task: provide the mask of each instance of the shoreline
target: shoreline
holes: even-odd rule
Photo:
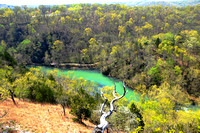
[[[52,67],[63,68],[68,68],[73,69],[77,68],[82,69],[97,69],[98,68],[98,64],[100,63],[89,64],[85,64],[73,63],[63,63],[59,64],[55,63],[50,63],[49,65],[43,64],[43,65]]]
[[[59,64],[55,63],[46,64],[42,63],[33,63],[29,64],[26,64],[26,66],[44,66],[56,68],[67,69],[73,69],[71,70],[76,69],[87,69],[85,70],[94,69],[98,69],[99,63],[90,64],[86,64],[72,63],[63,63]]]

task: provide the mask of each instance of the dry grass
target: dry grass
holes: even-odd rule
[[[74,121],[71,119],[75,117],[70,114],[69,113],[70,109],[66,108],[66,116],[63,116],[62,108],[60,105],[56,105],[44,104],[28,102],[20,100],[18,103],[18,106],[14,106],[10,98],[2,103],[0,103],[0,114],[2,114],[3,110],[8,110],[8,114],[4,117],[0,119],[0,123],[10,123],[8,122],[13,121],[18,125],[20,125],[21,130],[27,130],[31,132],[42,133],[91,133],[93,129],[94,125],[88,121],[84,121],[84,122],[87,126],[87,127],[77,123],[72,122]]]

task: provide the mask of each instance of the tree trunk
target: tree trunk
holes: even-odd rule
[[[65,110],[65,106],[62,106],[63,108],[64,117],[66,115]]]
[[[10,91],[10,95],[12,100],[15,106],[16,105],[17,105],[14,98],[14,91],[10,90],[8,91]]]
[[[102,128],[100,128],[96,126],[93,130],[92,133],[102,133]]]

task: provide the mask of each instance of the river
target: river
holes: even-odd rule
[[[67,75],[69,72],[74,74],[72,75],[78,78],[82,78],[81,77],[87,80],[92,81],[96,83],[100,84],[101,87],[106,86],[110,86],[108,87],[114,86],[114,82],[116,85],[116,89],[118,94],[122,95],[123,93],[123,85],[122,81],[119,80],[115,78],[110,77],[103,75],[100,71],[96,70],[79,70],[61,69],[57,68],[58,72],[58,76],[64,74],[62,75]],[[125,96],[128,101],[134,100],[132,101],[139,102],[140,100],[140,94],[132,90],[128,87],[126,85],[126,90],[127,88],[128,92]],[[43,72],[47,72],[54,69],[56,69],[52,67],[40,66],[39,66]],[[34,67],[38,67],[36,66],[31,66]]]
[[[69,73],[73,73],[73,76],[79,78],[83,77],[81,78],[100,84],[101,87],[106,86],[110,86],[108,87],[114,86],[114,82],[116,85],[117,94],[118,92],[121,96],[123,93],[123,82],[118,79],[110,77],[103,75],[100,71],[96,70],[77,70],[65,69],[55,68],[58,70],[58,76],[64,74],[62,75],[67,75]],[[140,94],[134,91],[128,87],[126,85],[126,90],[127,88],[128,92],[125,96],[128,101],[134,100],[132,101],[139,102],[140,100]],[[51,70],[56,69],[52,67],[40,66],[31,66],[34,67],[40,67],[43,72],[47,72]],[[194,110],[199,110],[200,108],[197,106],[190,105],[190,106],[185,109],[189,109]]]

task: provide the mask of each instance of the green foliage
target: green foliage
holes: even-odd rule
[[[117,131],[121,131],[119,130],[130,132],[130,131],[134,131],[140,124],[138,124],[138,122],[137,115],[135,113],[131,112],[129,108],[126,106],[122,106],[118,108],[117,109],[116,113],[113,113],[111,117],[110,117],[108,121],[109,121],[109,124],[111,129]]]
[[[26,39],[22,41],[21,44],[26,45],[31,43],[31,41],[27,39]]]
[[[96,103],[95,99],[91,96],[82,88],[81,87],[78,91],[78,94],[77,94],[73,96],[72,95],[71,102],[71,106],[70,104],[71,109],[70,113],[71,113],[76,116],[79,122],[82,122],[82,119],[85,119],[90,118],[92,110],[94,107]]]
[[[91,33],[92,31],[92,29],[91,28],[85,28],[85,32],[88,37]]]
[[[36,70],[27,71],[24,67],[16,64],[21,64],[45,63],[46,66],[52,63],[60,64],[68,62],[79,63],[98,63],[102,72],[107,75],[126,81],[128,86],[149,95],[154,99],[147,102],[143,99],[144,105],[140,105],[141,113],[145,124],[144,131],[153,132],[197,132],[197,127],[198,123],[196,117],[191,117],[193,113],[183,114],[185,118],[183,123],[177,116],[182,116],[172,110],[179,105],[189,105],[191,100],[195,103],[199,103],[199,94],[200,71],[199,64],[200,60],[200,37],[199,33],[200,29],[199,24],[199,5],[186,7],[164,7],[160,6],[142,7],[130,7],[117,4],[105,5],[73,4],[75,5],[63,6],[65,5],[51,7],[51,13],[48,6],[39,6],[39,8],[27,8],[21,9],[18,7],[11,9],[7,8],[0,10],[0,38],[1,42],[0,47],[0,74],[1,80],[0,95],[2,100],[12,95],[13,96],[27,98],[31,98],[36,101],[56,103],[60,100],[64,102],[65,97],[71,100],[76,96],[81,95],[86,92],[78,92],[81,87],[94,96],[96,94],[86,89],[93,90],[89,83],[81,79],[77,80],[69,78],[69,76],[58,78],[54,72],[46,76],[42,75]],[[80,112],[87,116],[91,113],[91,109],[85,108]],[[119,119],[122,120],[125,110],[121,109]],[[118,124],[117,130],[127,126]],[[143,127],[139,126],[135,131],[141,131]],[[113,89],[108,88],[104,88],[108,92]],[[124,102],[118,104],[124,105],[128,103]],[[190,117],[194,119],[194,122],[190,121]],[[187,118],[190,122],[185,122]]]
[[[22,73],[23,69],[24,68],[22,68],[16,64],[16,62],[12,56],[6,51],[4,51],[2,56],[1,54],[0,59],[3,55],[2,62],[0,62],[1,66],[0,71],[0,100],[2,100],[2,101],[9,97],[12,99],[14,104],[16,105],[15,99],[14,98],[16,90],[17,90],[16,87],[15,83],[16,79],[20,77]],[[22,71],[17,71],[20,70]]]
[[[63,42],[62,42],[58,40],[56,40],[53,44],[52,49],[53,49],[57,52],[59,52],[61,50],[63,50],[61,49],[65,46],[63,46]]]
[[[12,66],[18,65],[17,64],[17,63],[15,59],[6,51],[5,50],[2,56],[2,59],[6,61],[7,61],[7,65]]]
[[[136,114],[137,118],[138,121],[136,121],[140,124],[137,126],[140,126],[142,130],[143,128],[144,130],[144,125],[145,127],[144,123],[143,118],[140,112],[140,111],[134,103],[132,103],[130,107],[130,111],[134,114]]]
[[[0,69],[0,74],[1,76],[0,81],[1,79],[0,86],[1,84],[0,91],[0,101],[4,101],[7,97],[8,99],[9,93],[9,92],[6,86],[5,80],[6,82],[6,80],[2,78],[2,69]]]
[[[35,83],[34,85],[30,87],[29,91],[27,93],[27,98],[28,98],[34,101],[41,102],[54,103],[56,102],[55,98],[56,98],[54,95],[55,92],[49,87],[47,85],[40,83]]]
[[[162,79],[161,73],[161,69],[160,64],[162,64],[162,60],[160,59],[159,59],[155,67],[152,67],[148,72],[148,73],[151,77],[151,79],[153,83],[153,84],[160,85],[161,82],[163,78]],[[161,63],[159,63],[160,60]]]
[[[26,80],[22,83],[25,93],[26,91],[25,96],[26,97],[34,101],[42,102],[55,103],[56,103],[56,99],[60,97],[62,93],[62,88],[54,79],[50,73],[48,76],[48,78],[44,77],[44,75],[37,69],[31,69],[31,72],[27,73],[26,74],[23,80]]]
[[[141,105],[142,114],[145,126],[144,128],[145,130],[143,131],[150,131],[148,132],[159,131],[163,131],[168,130],[168,126],[169,127],[173,124],[173,120],[172,119],[174,116],[174,109],[173,111],[174,104],[170,102],[171,101],[165,98],[161,98],[163,99],[159,99],[159,102],[155,101],[150,101],[150,100],[145,102],[145,103]]]
[[[169,131],[178,132],[198,132],[198,128],[199,120],[198,122],[199,115],[199,111],[195,112],[189,111],[188,112],[182,111],[176,111],[172,108],[174,108],[174,105],[172,101],[166,98],[164,98],[160,97],[158,101],[150,101],[152,100],[147,101],[143,104],[141,104],[140,109],[141,107],[143,119],[145,124],[144,131],[153,132],[171,132]],[[193,123],[193,124],[191,123],[192,121]]]
[[[29,46],[31,43],[31,41],[27,39],[25,40],[24,40],[20,43],[16,49],[19,51],[27,51],[25,50],[31,46]]]

